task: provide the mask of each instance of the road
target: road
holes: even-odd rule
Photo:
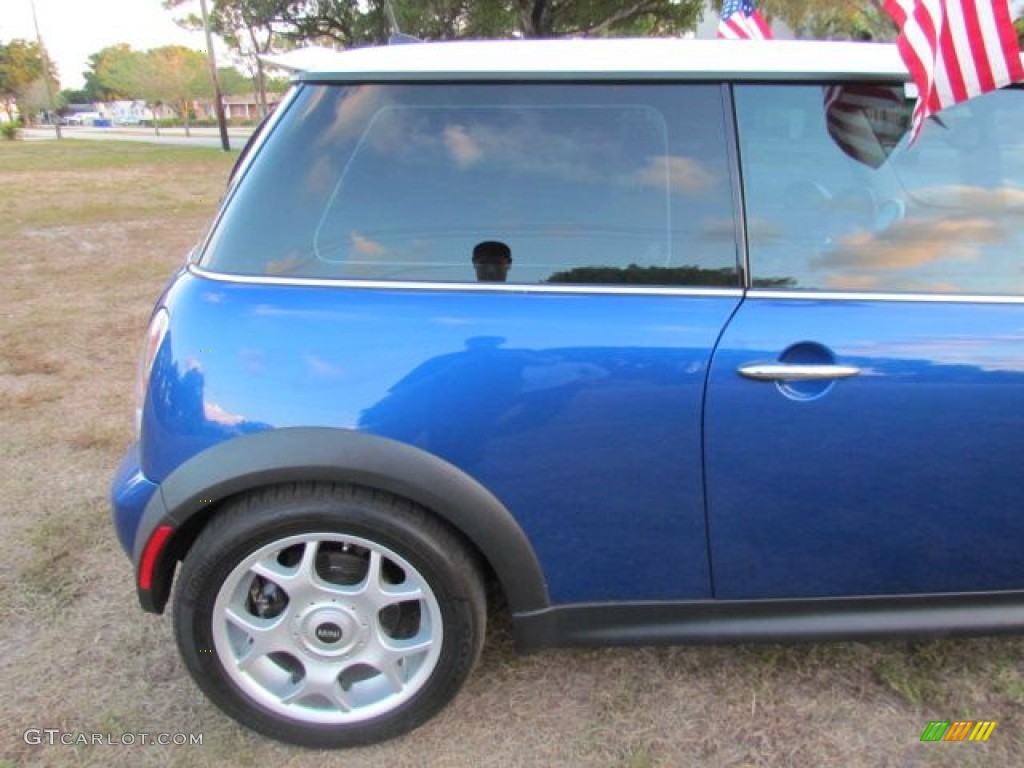
[[[212,147],[221,147],[218,128],[196,127],[190,129],[191,136],[186,137],[183,128],[162,128],[158,137],[152,128],[127,127],[123,126],[100,128],[88,126],[63,126],[61,130],[64,138],[91,140],[111,140]],[[241,127],[228,129],[231,150],[240,150],[254,129],[250,127]],[[54,128],[27,128],[22,130],[23,137],[28,140],[51,140],[56,138]]]

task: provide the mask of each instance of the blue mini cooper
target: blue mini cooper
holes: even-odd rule
[[[431,717],[455,695],[481,652],[488,602],[509,612],[517,645],[523,652],[556,646],[1018,631],[1024,626],[1024,246],[1024,90],[1003,89],[941,113],[910,148],[906,135],[915,93],[894,47],[859,44],[580,40],[412,45],[341,52],[304,74],[238,163],[217,220],[156,303],[138,370],[137,435],[113,482],[114,521],[145,610],[161,612],[172,596],[177,645],[198,686],[227,714],[270,737],[317,748],[371,743],[405,732]]]

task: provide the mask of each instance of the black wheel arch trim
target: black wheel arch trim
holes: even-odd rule
[[[493,569],[513,613],[540,611],[550,604],[541,566],[524,532],[504,505],[479,482],[440,458],[412,446],[386,438],[353,430],[318,427],[288,427],[232,438],[200,452],[174,470],[163,481],[145,509],[134,541],[133,560],[137,575],[145,545],[159,525],[171,525],[175,531],[155,564],[150,590],[137,589],[142,608],[160,614],[167,602],[176,564],[202,521],[204,509],[236,494],[280,483],[313,481],[358,484],[394,494],[424,506],[461,532],[481,553]]]

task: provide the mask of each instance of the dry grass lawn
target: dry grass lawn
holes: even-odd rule
[[[144,615],[137,606],[128,561],[118,548],[109,518],[106,488],[130,433],[132,380],[138,343],[150,308],[162,284],[203,231],[214,211],[232,159],[212,150],[66,141],[0,143],[0,408],[3,512],[0,516],[0,766],[92,766],[504,766],[1018,766],[1024,763],[1024,639],[1008,639],[548,652],[524,658],[513,655],[504,625],[493,628],[482,662],[455,703],[429,724],[404,738],[377,747],[327,755],[283,746],[243,730],[208,703],[189,680],[176,654],[169,616]],[[202,746],[33,746],[22,739],[26,728],[54,728],[77,734],[183,732],[203,735]],[[988,744],[923,744],[918,740],[929,720],[992,719],[999,722]]]

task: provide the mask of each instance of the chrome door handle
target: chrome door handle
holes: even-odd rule
[[[739,367],[738,373],[745,378],[760,381],[804,381],[829,380],[850,378],[860,374],[861,369],[854,366],[830,364],[815,365],[811,364],[755,363]]]

